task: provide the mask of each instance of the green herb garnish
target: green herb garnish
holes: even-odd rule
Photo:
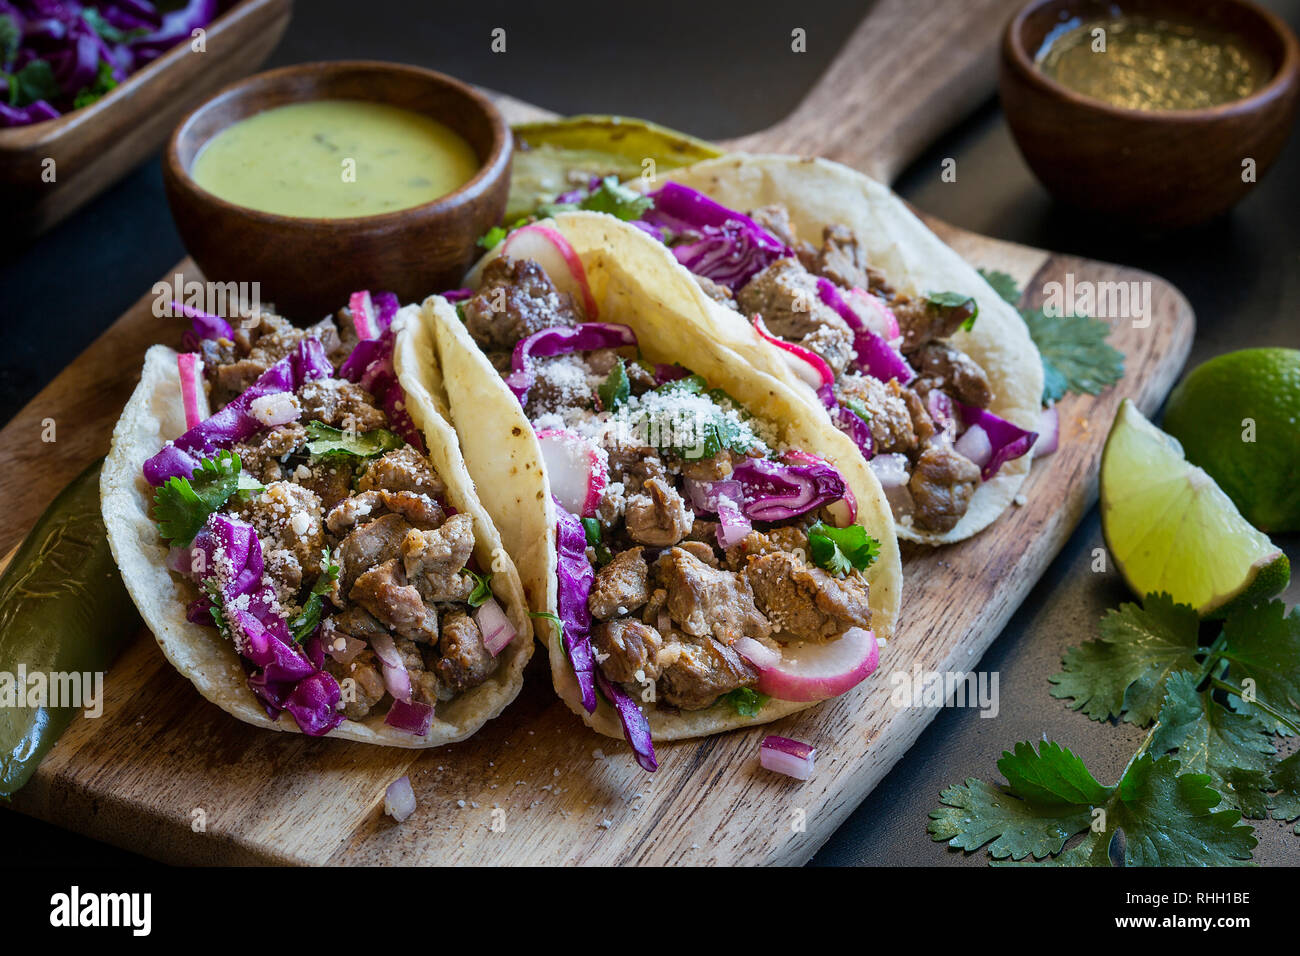
[[[928,306],[933,309],[943,311],[959,311],[969,313],[959,327],[960,331],[971,331],[979,314],[978,304],[973,297],[957,292],[946,291],[927,293],[925,297]]]
[[[597,392],[604,410],[612,411],[620,404],[627,401],[630,395],[630,383],[627,373],[624,359],[619,357],[616,364],[611,370],[605,381],[598,387]]]
[[[220,451],[215,459],[202,460],[189,478],[174,475],[158,488],[154,495],[154,520],[158,525],[161,536],[172,546],[188,546],[209,516],[220,509],[239,489],[241,464],[239,456],[229,451]]]
[[[51,65],[43,59],[31,60],[26,66],[9,76],[9,88],[10,106],[25,107],[39,100],[51,101],[57,99],[62,92],[55,78]]]
[[[724,695],[720,698],[731,706],[739,716],[752,717],[757,716],[768,699],[768,696],[757,692],[750,687],[740,687]]]
[[[306,446],[309,453],[316,458],[345,456],[368,458],[402,447],[405,443],[398,435],[387,429],[376,429],[364,432],[346,431],[329,426],[314,420],[306,426],[308,441]]]
[[[493,594],[491,587],[492,574],[480,575],[467,567],[461,569],[461,573],[469,575],[473,580],[475,585],[466,602],[472,607],[478,607],[484,604]]]
[[[857,415],[865,422],[870,423],[872,419],[872,415],[862,400],[849,396],[845,396],[838,399],[840,405],[844,406]]]
[[[100,61],[95,81],[78,92],[74,99],[73,105],[75,109],[80,109],[92,104],[118,85],[113,75],[112,67],[107,61]]]
[[[837,577],[846,576],[851,570],[865,571],[879,555],[879,541],[869,535],[863,527],[855,524],[842,528],[835,528],[818,521],[809,529],[808,536],[810,554],[815,564]]]
[[[599,518],[580,518],[584,528],[587,545],[595,550],[597,566],[602,567],[611,561],[613,556],[602,540],[603,533]]]
[[[334,563],[330,550],[327,548],[322,550],[322,569],[300,613],[288,623],[295,641],[300,643],[314,632],[320,621],[324,596],[331,592],[340,572],[340,566]]]
[[[485,250],[490,251],[496,248],[508,235],[508,230],[504,227],[499,225],[493,227],[476,241],[476,245]]]

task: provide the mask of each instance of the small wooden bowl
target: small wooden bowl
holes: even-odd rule
[[[1294,121],[1300,87],[1300,43],[1279,17],[1246,0],[1125,0],[1121,10],[1128,15],[1168,16],[1234,32],[1273,60],[1273,79],[1247,98],[1212,108],[1176,111],[1143,111],[1120,108],[1082,95],[1054,81],[1035,66],[1034,57],[1050,31],[1071,18],[1092,19],[1114,14],[1115,6],[1107,0],[1033,0],[1012,19],[1003,36],[999,92],[1009,126],[1030,167],[1053,195],[1064,203],[1145,226],[1178,227],[1200,222],[1225,212],[1256,186],[1243,179],[1243,161],[1254,159],[1256,180],[1271,166],[1287,140]]]
[[[94,104],[43,123],[0,130],[0,207],[5,211],[0,246],[13,246],[52,227],[144,160],[160,146],[176,122],[206,96],[232,80],[257,69],[271,53],[285,31],[292,13],[292,0],[241,0],[214,20],[206,31],[205,50],[198,54],[183,42],[132,75]],[[53,160],[54,182],[48,180],[49,160]]]
[[[225,88],[185,118],[172,135],[163,162],[164,185],[178,232],[206,278],[214,282],[259,282],[261,299],[297,323],[309,324],[345,305],[351,293],[363,289],[393,291],[404,302],[418,302],[425,296],[457,285],[477,252],[475,241],[501,220],[508,197],[512,146],[511,130],[493,104],[472,88],[443,74],[412,66],[366,61],[342,61],[298,65],[259,74]],[[460,189],[428,203],[388,213],[352,218],[293,217],[254,210],[221,199],[197,184],[188,172],[201,147],[219,131],[253,114],[281,105],[320,99],[351,99],[385,103],[433,117],[466,138],[482,163],[478,173]]]

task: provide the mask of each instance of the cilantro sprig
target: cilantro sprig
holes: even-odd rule
[[[627,401],[630,395],[630,382],[627,374],[625,360],[620,356],[605,381],[596,389],[603,409],[609,411],[616,409],[619,405]]]
[[[461,573],[469,576],[474,582],[474,587],[467,599],[467,603],[472,607],[479,607],[494,595],[491,586],[492,574],[479,575],[467,567],[461,569]]]
[[[770,697],[760,693],[748,687],[740,687],[722,696],[721,700],[727,703],[739,716],[748,717],[756,717]]]
[[[853,570],[866,571],[879,555],[880,542],[866,532],[862,526],[855,524],[837,528],[818,521],[809,529],[808,536],[810,554],[815,564],[836,577],[843,577]]]
[[[1003,299],[1018,309],[1042,358],[1045,382],[1042,402],[1046,404],[1057,401],[1070,392],[1096,395],[1121,378],[1124,372],[1124,355],[1106,341],[1110,328],[1105,322],[1088,316],[1049,316],[1041,309],[1019,309],[1021,291],[1012,277],[1005,272],[980,270],[981,275]]]
[[[174,476],[157,488],[154,497],[154,520],[158,525],[161,536],[172,546],[188,546],[203,526],[209,515],[219,510],[239,490],[242,464],[237,454],[224,449],[215,458],[202,460],[189,478]]]
[[[370,458],[398,448],[405,444],[402,438],[390,430],[381,428],[363,432],[341,430],[317,421],[307,423],[307,450],[315,458],[349,457]]]
[[[321,619],[324,597],[330,593],[340,573],[340,566],[336,563],[329,549],[322,549],[321,570],[299,614],[288,623],[295,642],[300,643],[314,632]]]
[[[960,331],[970,331],[974,326],[979,313],[978,304],[974,298],[963,293],[948,291],[926,293],[925,300],[928,307],[937,311],[945,312],[956,311],[964,313],[965,317],[959,327]]]

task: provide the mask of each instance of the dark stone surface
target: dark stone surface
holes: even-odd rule
[[[847,5],[762,2],[613,8],[592,3],[571,4],[572,10],[488,1],[459,9],[455,24],[407,11],[429,9],[426,4],[372,1],[363,16],[340,0],[299,0],[294,22],[272,61],[273,66],[311,59],[370,57],[425,64],[562,112],[619,112],[651,118],[701,136],[721,138],[764,128],[791,110],[832,57],[859,14]],[[907,170],[897,189],[919,207],[963,228],[1000,238],[1145,268],[1169,279],[1187,295],[1199,317],[1193,364],[1224,351],[1256,345],[1300,346],[1300,224],[1300,140],[1293,140],[1271,174],[1233,214],[1200,230],[1166,237],[1143,237],[1113,225],[1084,223],[1052,203],[1024,165],[992,101]],[[1103,781],[1117,776],[1142,736],[1133,727],[1095,724],[1049,696],[1047,680],[1067,647],[1093,637],[1102,612],[1130,597],[1117,575],[1090,572],[1092,550],[1103,545],[1094,508],[984,658],[969,665],[999,675],[1000,713],[986,720],[975,710],[945,709],[885,780],[815,857],[816,865],[984,865],[983,853],[966,857],[929,841],[924,826],[942,788],[972,776],[995,779],[999,754],[1019,740],[1053,739],[1076,750]],[[155,158],[65,223],[0,266],[0,307],[7,342],[0,359],[0,422],[8,419],[184,253],[168,217]],[[35,821],[0,811],[0,832],[10,859],[81,866],[148,861]],[[1300,864],[1300,840],[1280,823],[1257,822],[1258,862]],[[796,25],[808,29],[809,54],[789,54],[789,30]],[[1274,0],[1266,4],[1300,27],[1300,0]],[[490,54],[487,35],[495,25],[507,28],[507,55]],[[957,183],[940,182],[940,161],[957,158]],[[1281,541],[1293,562],[1300,561],[1300,541],[1295,535]],[[1293,584],[1285,596],[1289,605],[1300,601],[1300,587]]]

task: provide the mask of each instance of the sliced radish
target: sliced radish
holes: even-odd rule
[[[485,648],[495,657],[513,640],[516,632],[504,611],[494,597],[488,597],[484,603],[474,610],[473,617],[481,632]]]
[[[349,309],[358,337],[363,340],[378,338],[380,334],[378,319],[369,290],[352,293],[349,300]]]
[[[878,297],[859,287],[854,287],[848,294],[847,298],[854,309],[862,318],[867,327],[891,342],[902,334],[897,318],[890,308]]]
[[[781,661],[781,653],[750,637],[741,637],[731,645],[734,650],[757,668],[770,668],[775,666]]]
[[[204,420],[201,400],[202,392],[202,375],[203,363],[197,353],[180,353],[177,358],[183,406],[187,429],[192,428]]]
[[[552,493],[566,510],[582,517],[594,517],[608,481],[608,453],[585,437],[564,429],[543,429],[537,434]]]
[[[1057,450],[1059,445],[1059,411],[1054,405],[1042,411],[1037,429],[1039,438],[1034,448],[1034,457],[1041,458],[1051,454]]]
[[[785,353],[786,361],[799,377],[814,389],[834,385],[834,373],[828,364],[821,356],[809,349],[776,336],[769,331],[760,315],[754,314],[750,320],[760,337]]]
[[[813,774],[816,748],[803,742],[775,735],[766,736],[760,746],[760,765],[766,769],[800,780],[809,780]]]
[[[879,661],[878,645],[874,632],[858,627],[851,627],[836,639],[825,643],[797,642],[786,645],[780,663],[768,668],[761,668],[756,690],[776,699],[800,702],[820,701],[841,695],[862,681],[876,669]]]
[[[514,259],[534,260],[545,271],[559,292],[568,293],[577,301],[582,303],[588,322],[597,319],[598,308],[590,289],[582,261],[567,239],[555,228],[540,224],[532,224],[511,232],[501,246],[502,253]]]
[[[976,424],[968,428],[956,441],[954,447],[961,454],[982,468],[991,459],[993,452],[992,443],[985,429],[980,425]]]

